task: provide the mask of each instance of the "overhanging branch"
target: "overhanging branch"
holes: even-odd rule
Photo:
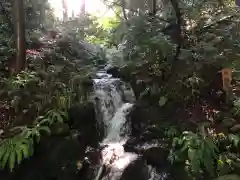
[[[110,5],[122,7],[123,9],[123,5],[116,2],[114,2],[107,0],[101,0],[105,3],[108,2],[112,4]],[[127,9],[128,10],[135,13],[139,13],[138,10],[132,9],[124,6],[125,11],[125,13]],[[169,23],[171,22],[167,20],[157,16],[154,17],[161,21],[168,23]],[[156,13],[159,9],[156,8]]]

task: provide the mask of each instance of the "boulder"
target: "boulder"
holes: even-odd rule
[[[142,154],[144,159],[146,159],[147,163],[153,165],[153,166],[162,167],[166,168],[167,167],[170,165],[167,159],[168,158],[169,150],[162,147],[153,147],[148,149]]]
[[[97,144],[98,140],[102,139],[101,138],[101,131],[98,127],[98,123],[96,119],[94,105],[95,104],[88,102],[85,103],[77,104],[71,107],[68,112],[69,118],[69,126],[74,129],[77,129],[81,134],[81,138],[88,144]]]
[[[144,111],[144,109],[140,106],[136,104],[135,104],[132,110],[129,114],[127,118],[129,118],[131,123],[132,135],[137,137],[138,136],[143,132],[147,125],[147,115]]]
[[[170,166],[170,165],[167,159],[169,153],[168,142],[163,140],[154,139],[150,141],[145,142],[142,140],[135,138],[134,139],[130,139],[124,146],[125,151],[128,152],[132,152],[143,155],[142,156],[142,157],[147,163],[148,164],[159,167],[163,167],[165,168]]]
[[[107,73],[112,75],[112,76],[116,78],[120,78],[122,76],[120,70],[119,72],[119,68],[114,66],[112,67],[107,67],[106,70]]]
[[[148,173],[148,169],[145,163],[142,159],[138,159],[136,160],[131,163],[130,164],[124,171],[121,176],[120,180],[148,180],[149,178]]]

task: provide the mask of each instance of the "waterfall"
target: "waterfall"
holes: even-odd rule
[[[94,88],[96,99],[96,107],[98,110],[97,114],[98,116],[98,120],[102,121],[105,127],[105,137],[101,144],[106,146],[102,151],[102,164],[111,170],[107,175],[102,178],[104,180],[116,180],[120,178],[123,170],[127,167],[127,165],[138,157],[138,155],[131,153],[126,153],[123,146],[127,140],[130,132],[129,122],[128,124],[126,117],[131,110],[133,106],[132,102],[124,102],[124,85],[118,78],[113,78],[109,75],[104,72],[100,72],[96,74],[98,78],[94,79]],[[128,97],[130,93],[131,94],[129,99],[134,99],[134,94],[128,92]]]
[[[123,172],[128,166],[132,162],[138,159],[139,155],[133,153],[125,152],[123,145],[125,144],[128,139],[131,132],[130,124],[127,120],[127,116],[131,110],[133,106],[133,102],[135,99],[134,94],[131,88],[127,88],[125,84],[118,78],[114,78],[110,75],[103,71],[96,74],[98,76],[94,80],[95,103],[97,111],[97,116],[99,123],[103,123],[105,132],[104,138],[101,144],[104,148],[101,152],[102,162],[101,168],[99,170],[95,180],[119,180]],[[147,166],[148,171],[147,180],[160,180],[165,179],[163,175],[159,176],[151,166]],[[103,174],[104,170],[108,172]]]

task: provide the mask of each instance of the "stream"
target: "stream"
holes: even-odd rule
[[[97,118],[100,123],[104,125],[104,138],[100,144],[103,148],[101,151],[101,164],[97,174],[95,180],[123,180],[127,179],[146,180],[165,180],[169,179],[167,173],[157,173],[156,168],[152,166],[147,164],[145,161],[141,161],[141,155],[131,152],[125,152],[124,146],[129,139],[130,138],[131,130],[130,122],[127,120],[127,116],[132,109],[134,104],[135,98],[131,88],[127,88],[125,83],[123,83],[119,78],[114,78],[110,75],[103,71],[100,71],[97,76],[94,80],[95,104],[97,113]],[[139,161],[143,162],[139,168],[135,168],[134,173],[139,175],[135,177],[124,177],[124,173],[130,166],[134,166],[134,163]],[[140,170],[142,172],[139,174]]]

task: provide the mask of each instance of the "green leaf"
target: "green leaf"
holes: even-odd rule
[[[188,157],[190,161],[193,161],[195,158],[196,154],[196,150],[191,148],[189,148],[188,151]]]
[[[4,155],[6,151],[5,143],[3,144],[1,144],[0,149],[0,162],[4,156]]]
[[[209,150],[213,153],[215,154],[215,153],[219,152],[219,151],[218,147],[214,144],[214,141],[210,138],[206,138],[204,142],[206,147],[204,148],[208,150]]]
[[[40,136],[41,138],[40,132],[37,130],[35,130],[35,134],[36,140],[38,143],[40,140]]]
[[[173,148],[177,146],[179,141],[179,138],[175,137],[174,137],[172,142],[172,146]]]
[[[11,172],[13,169],[14,169],[16,160],[16,155],[15,150],[14,152],[13,150],[9,156],[9,166]]]
[[[190,161],[191,167],[194,172],[198,172],[200,169],[200,165],[199,156],[197,155],[197,151],[195,149],[189,148],[188,151],[188,157]]]
[[[51,125],[52,125],[53,121],[53,120],[49,118],[46,118],[42,119],[39,123],[39,125],[46,124],[44,123]]]
[[[51,134],[51,132],[50,128],[46,126],[41,126],[43,127],[39,127],[39,131],[44,131],[48,133],[49,134]]]
[[[22,160],[23,156],[22,152],[20,148],[18,148],[17,147],[16,152],[17,163],[20,164]]]
[[[20,148],[23,154],[23,156],[25,159],[29,157],[29,148],[28,144],[22,144],[21,143]]]
[[[230,134],[228,136],[230,141],[233,142],[234,146],[237,147],[238,147],[238,146],[240,139],[238,135]]]
[[[28,151],[29,157],[33,155],[34,151],[34,143],[33,139],[29,139],[28,142],[27,147],[28,145]]]
[[[2,168],[6,168],[5,167],[7,163],[11,152],[11,148],[8,148],[5,153],[2,160],[1,164]]]
[[[214,168],[213,164],[214,160],[212,156],[211,157],[211,153],[210,155],[206,150],[205,148],[202,159],[203,164],[208,172],[213,176],[214,174]]]
[[[189,147],[190,143],[189,142],[185,142],[182,147],[180,151],[183,152],[185,152]]]

